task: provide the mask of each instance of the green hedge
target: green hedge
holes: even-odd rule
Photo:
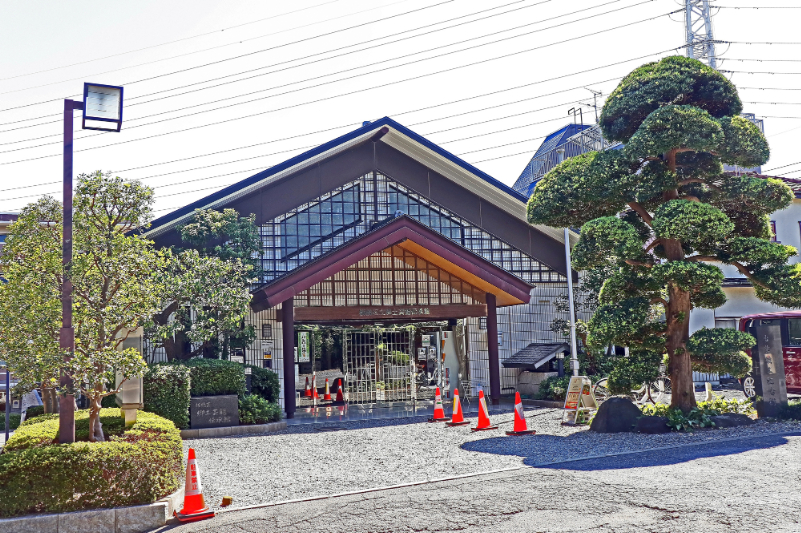
[[[45,414],[43,405],[39,406],[32,406],[27,408],[26,413],[26,420],[28,420]]]
[[[280,420],[281,416],[281,410],[277,403],[273,403],[269,402],[265,399],[255,395],[246,395],[239,400],[239,412],[240,424],[244,425],[253,424],[262,424]]]
[[[145,410],[159,415],[170,420],[180,429],[186,429],[189,425],[190,387],[190,368],[182,365],[161,363],[149,366],[143,377],[143,401]]]
[[[49,414],[24,422],[9,440],[0,459],[0,518],[35,513],[55,513],[100,508],[119,507],[151,503],[177,490],[182,482],[182,444],[179,432],[172,422],[151,413],[140,411],[136,423],[125,430],[119,409],[102,409],[100,419],[110,440],[100,443],[78,442],[71,444],[53,444],[58,434],[58,415]],[[76,437],[83,433],[88,436],[88,409],[76,412]],[[82,426],[86,431],[78,432],[77,426]]]
[[[20,425],[21,415],[18,413],[11,413],[9,416],[9,420],[10,430],[15,430]],[[5,412],[0,412],[0,431],[5,431]]]
[[[243,364],[225,360],[211,359],[192,359],[173,364],[183,365],[191,369],[191,396],[204,396],[236,394],[240,397],[244,396],[246,392],[246,385]]]
[[[278,401],[280,390],[278,375],[273,370],[250,365],[246,367],[251,369],[251,394],[259,396],[270,402],[277,403]]]
[[[546,400],[561,401],[565,399],[567,389],[569,385],[570,376],[565,376],[561,377],[555,376],[551,376],[540,382],[537,394],[537,398]]]

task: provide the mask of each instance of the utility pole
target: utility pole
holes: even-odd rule
[[[603,95],[602,91],[597,91],[587,87],[583,87],[589,91],[593,94],[593,103],[591,107],[593,107],[595,112],[595,123],[598,124],[598,111],[597,98]],[[584,104],[589,107],[589,104]]]
[[[690,58],[694,58],[707,63],[711,68],[717,69],[716,61],[713,31],[711,17],[711,0],[685,0],[686,55]]]

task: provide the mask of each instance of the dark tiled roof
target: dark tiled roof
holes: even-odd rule
[[[337,138],[231,185],[165,215],[153,221],[150,228],[151,232],[156,229],[168,224],[184,215],[191,213],[196,209],[201,208],[278,173],[374,130],[378,131],[385,126],[390,127],[430,150],[447,159],[451,162],[522,202],[526,202],[528,198],[453,154],[442,148],[388,117],[384,117],[378,120],[363,124],[363,126]]]
[[[585,125],[569,124],[546,137],[512,187],[516,191],[528,197],[530,194],[530,187],[532,183],[532,177],[539,172],[541,167],[545,164],[545,160],[537,159],[542,155],[555,149],[566,142],[569,138],[585,129],[591,126]]]
[[[506,368],[520,368],[530,370],[535,370],[554,357],[559,353],[569,350],[569,346],[565,343],[532,343],[501,363]]]
[[[733,278],[724,278],[722,286],[725,287],[752,287],[751,281],[744,277],[735,277]]]

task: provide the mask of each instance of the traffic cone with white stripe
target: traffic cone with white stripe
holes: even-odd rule
[[[440,422],[449,420],[445,415],[442,400],[440,390],[437,386],[435,393],[435,399],[434,414],[432,418],[429,418],[428,422]]]
[[[453,410],[451,420],[452,421],[446,422],[446,425],[451,426],[457,426],[466,425],[470,422],[465,421],[463,415],[459,397],[458,389],[454,389],[454,393]]]
[[[325,383],[325,389],[324,400],[332,400],[331,394],[330,391],[329,380],[330,379],[326,378]]]
[[[470,429],[473,431],[478,431],[498,429],[498,426],[493,426],[490,421],[486,402],[483,390],[479,390],[479,413],[477,426]]]
[[[215,513],[206,506],[202,491],[202,486],[194,449],[189,447],[186,474],[184,503],[183,508],[180,512],[174,511],[174,516],[181,522],[190,522],[204,519],[214,517]]]
[[[316,373],[313,373],[312,379],[312,383],[313,399],[318,401],[319,397],[317,387],[316,377]]]
[[[312,397],[311,387],[310,386],[309,378],[307,375],[306,377],[305,392],[304,396],[307,397]]]
[[[519,392],[516,392],[514,411],[514,425],[512,431],[506,431],[506,434],[512,436],[534,434],[536,430],[528,430],[525,418],[521,398]]]
[[[340,403],[344,403],[344,398],[342,388],[342,380],[341,377],[338,381],[338,391],[337,391],[335,403],[340,404]]]

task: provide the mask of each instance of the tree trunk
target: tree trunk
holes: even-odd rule
[[[90,442],[103,442],[105,441],[99,416],[101,405],[102,396],[100,394],[94,393],[90,399],[90,415],[89,428],[90,426],[89,438]]]

